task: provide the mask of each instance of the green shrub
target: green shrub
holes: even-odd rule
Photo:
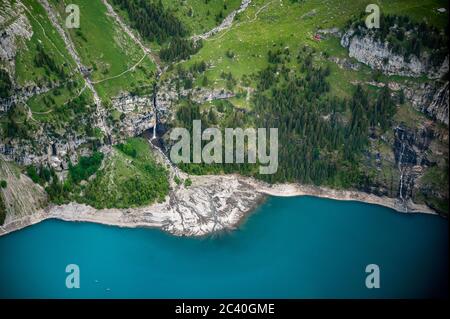
[[[84,188],[84,196],[78,200],[97,208],[127,208],[148,205],[157,201],[162,203],[169,191],[168,171],[161,165],[156,163],[150,152],[150,150],[147,140],[140,138],[130,138],[123,144],[117,146],[118,152],[113,155],[105,164],[105,168],[98,172],[95,178]],[[126,156],[132,157],[131,161]]]
[[[129,156],[136,158],[137,154],[137,150],[129,143],[125,143],[127,144],[121,144],[117,145],[117,148],[124,153]]]
[[[185,180],[184,183],[185,187],[188,187],[192,185],[192,180],[189,178]]]
[[[34,183],[39,183],[40,179],[36,169],[34,166],[28,166],[26,169],[26,171],[27,175],[31,178]]]

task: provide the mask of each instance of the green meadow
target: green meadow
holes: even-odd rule
[[[217,25],[229,14],[234,10],[238,9],[242,0],[168,0],[162,0],[165,7],[173,11],[178,18],[189,28],[191,34],[202,34],[212,29]]]
[[[108,15],[107,10],[101,0],[85,0],[63,1],[52,0],[53,4],[59,11],[61,16],[65,16],[65,6],[70,3],[78,5],[80,9],[80,28],[69,29],[69,32],[83,63],[92,70],[91,78],[101,98],[106,101],[122,92],[132,92],[143,88],[147,89],[146,93],[150,93],[154,79],[155,66],[145,54],[120,27],[113,18]]]
[[[344,0],[340,1],[324,0],[298,1],[298,2],[274,0],[254,0],[246,11],[237,16],[236,20],[232,27],[204,41],[202,49],[188,61],[181,63],[186,69],[195,62],[206,61],[210,67],[205,73],[209,81],[209,87],[225,88],[225,83],[220,76],[223,72],[232,74],[234,78],[240,80],[244,76],[249,76],[267,67],[267,51],[288,48],[292,52],[297,52],[299,48],[305,45],[315,49],[320,54],[316,54],[314,63],[319,65],[328,64],[331,69],[331,75],[329,79],[333,93],[339,96],[348,97],[349,89],[355,81],[363,82],[372,80],[373,72],[366,66],[357,71],[340,69],[335,63],[329,61],[325,56],[348,57],[347,50],[340,45],[338,38],[331,36],[324,37],[320,40],[315,40],[314,36],[318,30],[336,27],[343,28],[348,20],[352,18],[359,18],[364,12],[367,2],[362,0]],[[442,7],[448,8],[448,4],[444,1],[429,0],[421,1],[394,0],[390,1],[375,1],[380,7],[381,12],[385,14],[393,14],[408,15],[419,20],[423,17],[440,27],[446,24],[446,15],[438,13],[436,9]],[[238,105],[245,107],[247,103],[245,98],[234,102]],[[234,58],[227,57],[227,52],[233,52]],[[201,79],[197,79],[196,85],[200,85]],[[250,86],[254,86],[254,82],[250,82]]]
[[[140,206],[150,204],[156,201],[163,201],[169,190],[169,186],[167,172],[165,168],[156,162],[147,141],[141,138],[132,138],[116,147],[110,157],[105,160],[104,167],[97,173],[95,178],[87,185],[83,192],[83,198],[79,199],[88,203],[98,208],[113,207],[122,208]]]
[[[21,49],[16,57],[16,77],[18,84],[23,85],[34,83],[43,84],[48,84],[49,80],[51,82],[61,80],[58,75],[48,71],[43,67],[37,67],[35,63],[35,58],[37,54],[37,49],[39,45],[43,47],[44,51],[52,58],[58,67],[62,67],[67,74],[71,74],[75,67],[75,63],[72,59],[65,47],[64,42],[52,25],[46,14],[45,9],[36,1],[30,0],[21,1],[25,7],[24,11],[32,27],[33,34],[30,40],[22,44],[26,47]]]

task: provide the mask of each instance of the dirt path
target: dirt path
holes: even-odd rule
[[[242,0],[240,7],[236,10],[232,11],[222,22],[219,26],[215,27],[211,30],[203,34],[199,35],[195,35],[190,38],[195,41],[201,40],[199,39],[205,40],[218,33],[224,30],[229,29],[231,28],[235,17],[238,13],[244,12],[247,9],[251,2],[251,0]]]
[[[69,34],[65,32],[65,31],[60,24],[57,15],[58,15],[49,4],[47,0],[39,0],[40,3],[44,8],[52,24],[62,38],[69,53],[71,55],[77,66],[78,70],[83,76],[85,82],[85,86],[92,92],[94,101],[96,105],[96,118],[98,122],[97,125],[106,135],[110,135],[108,127],[106,124],[106,111],[102,107],[101,99],[96,91],[92,82],[86,73],[87,69],[82,63],[81,59],[75,48],[74,44],[71,39]]]
[[[127,34],[143,51],[154,63],[156,66],[158,71],[158,75],[162,73],[161,63],[159,59],[149,48],[144,45],[142,40],[140,40],[138,36],[134,34],[130,28],[126,25],[114,10],[112,6],[109,4],[107,0],[102,0],[103,3],[106,7],[108,11],[108,14],[115,19],[115,20],[119,25]]]
[[[64,59],[70,64],[71,64],[66,57],[58,48],[51,39],[50,39],[45,31],[45,29],[41,24],[39,21],[31,12],[23,3],[19,2],[18,4],[23,7],[26,12],[27,10],[27,12],[40,27],[45,37],[51,44],[63,59]]]
[[[218,37],[209,39],[209,40],[213,41],[221,39],[224,36],[230,31],[234,28],[245,24],[254,22],[258,18],[259,14],[271,4],[277,0],[273,0],[269,2],[268,2],[258,9],[253,18],[251,19],[247,16],[250,20],[241,22],[238,23],[233,26],[231,24],[230,27],[226,30],[227,31],[219,35]]]

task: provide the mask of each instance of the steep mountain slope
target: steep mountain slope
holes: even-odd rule
[[[216,228],[216,210],[223,218],[235,221],[236,206],[240,217],[253,206],[248,200],[238,198],[234,202],[226,196],[243,193],[241,177],[216,176],[219,197],[204,191],[207,179],[191,175],[236,174],[257,178],[269,183],[299,183],[316,195],[318,186],[348,198],[347,190],[359,198],[382,203],[402,211],[429,210],[423,204],[442,214],[448,214],[448,52],[444,28],[448,27],[448,3],[437,0],[415,1],[390,0],[378,2],[383,15],[381,30],[364,30],[366,1],[299,0],[193,0],[189,1],[113,0],[19,0],[1,0],[1,49],[0,150],[8,160],[17,162],[23,171],[46,188],[51,203],[64,204],[75,201],[99,208],[121,207],[122,219],[128,207],[148,206],[157,200],[177,207],[166,222],[182,233],[183,216],[198,213],[200,203],[211,202],[205,217],[193,218],[206,224],[200,231],[189,222],[189,233],[204,233]],[[201,119],[204,127],[275,127],[279,128],[280,164],[276,175],[260,176],[255,165],[183,164],[176,167],[166,158],[171,146],[169,135],[174,126],[191,127],[193,119]],[[80,28],[66,28],[66,7],[70,2],[80,7]],[[147,145],[145,140],[127,139],[144,134],[154,145]],[[137,197],[139,186],[149,190]],[[225,185],[236,185],[228,194]],[[262,189],[255,181],[250,189]],[[67,212],[64,205],[57,211]]]
[[[178,109],[179,114],[186,113],[183,100],[190,96],[200,111],[192,111],[192,116],[206,119],[211,113],[220,119],[218,123],[204,123],[225,127],[229,125],[254,125],[259,114],[264,114],[270,124],[270,113],[277,117],[289,111],[283,122],[272,121],[273,127],[296,127],[282,134],[290,137],[281,142],[281,168],[272,180],[280,182],[297,180],[303,183],[317,183],[339,188],[356,188],[380,195],[396,197],[405,202],[411,198],[415,201],[426,202],[441,212],[447,212],[448,185],[443,180],[431,190],[420,181],[434,171],[444,174],[448,169],[448,49],[444,45],[447,41],[442,29],[446,24],[447,13],[437,10],[448,6],[444,1],[428,1],[417,3],[392,1],[381,4],[383,28],[364,35],[355,42],[353,21],[364,24],[365,2],[303,1],[299,3],[286,1],[252,1],[251,5],[237,17],[232,27],[203,41],[203,47],[188,61],[182,62],[164,75],[161,96],[169,96],[160,102],[170,109]],[[308,79],[322,70],[327,74],[319,83],[326,83],[321,96],[312,101],[310,110],[292,102],[295,97],[305,99],[304,95],[285,88],[292,84],[290,78],[301,76],[306,66]],[[392,50],[408,49],[420,31],[428,44],[422,41],[424,49],[417,58],[413,54],[409,63]],[[185,167],[191,173],[205,173],[238,171],[242,174],[254,174],[246,168],[197,167]],[[384,19],[388,15],[401,14],[404,25],[397,27],[411,39],[400,42],[384,31],[399,25],[399,21]],[[359,116],[353,106],[345,104],[348,99],[355,101],[354,93],[358,85],[362,86],[366,101],[360,106],[366,116]],[[275,109],[262,103],[260,92],[267,96],[284,94],[289,96],[290,102],[284,102]],[[311,134],[320,136],[332,129],[331,136],[339,136],[342,129],[345,147],[338,146],[340,141],[311,139]],[[335,131],[323,121],[336,111],[342,128]],[[223,102],[207,101],[224,98],[242,110],[244,116],[228,111]],[[358,141],[348,139],[357,135],[356,131],[345,137],[353,122],[364,126]],[[377,37],[383,33],[386,48],[377,57]],[[306,111],[315,122],[312,132],[301,118]],[[304,144],[305,139],[316,144],[306,147],[291,142],[297,140]],[[430,67],[429,56],[436,60],[436,66]],[[298,173],[291,169],[306,162],[305,167],[300,167]],[[319,91],[314,82],[309,82],[315,92]],[[416,73],[405,72],[401,69],[420,70]],[[178,119],[173,125],[188,125]],[[269,99],[267,103],[278,104],[277,100]],[[356,158],[345,155],[349,150]],[[392,67],[385,67],[385,62],[392,63]],[[329,108],[334,104],[343,106]],[[302,90],[303,83],[296,90]]]
[[[5,1],[1,4],[10,9],[5,10],[6,17],[10,17],[12,22],[11,29],[6,29],[2,41],[2,48],[7,54],[2,57],[2,64],[9,72],[9,80],[12,84],[11,94],[0,101],[2,108],[1,124],[2,138],[1,145],[8,150],[7,155],[22,163],[30,163],[47,153],[47,149],[55,143],[54,138],[58,138],[61,143],[65,140],[73,140],[73,135],[89,135],[87,126],[92,116],[89,106],[92,99],[88,92],[84,92],[82,76],[77,71],[75,62],[67,49],[63,40],[53,26],[43,7],[35,1]],[[22,33],[26,28],[29,33]]]
[[[36,184],[28,177],[21,173],[19,168],[15,167],[14,164],[6,162],[0,154],[0,180],[4,181],[5,187],[0,187],[0,224],[7,223],[10,221],[19,219],[32,214],[47,205],[47,196],[44,190],[41,186]]]
[[[187,27],[192,35],[202,34],[212,29],[219,24],[234,10],[238,9],[241,3],[241,0],[229,0],[225,1],[221,0],[191,1],[178,1],[164,0],[163,3],[167,9],[173,10],[175,14]]]
[[[155,66],[145,53],[132,40],[108,13],[107,9],[101,1],[81,1],[51,1],[58,12],[61,25],[65,16],[65,8],[70,3],[79,6],[81,19],[80,28],[66,29],[74,43],[76,49],[81,58],[83,65],[87,68],[93,83],[103,101],[122,93],[132,92],[150,94],[152,90]]]

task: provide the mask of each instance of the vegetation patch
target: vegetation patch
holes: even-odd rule
[[[193,41],[176,37],[169,43],[169,45],[160,50],[160,55],[161,59],[165,61],[176,61],[186,59],[188,59],[191,55],[196,53],[201,47],[201,41],[194,43]]]
[[[444,167],[433,166],[427,169],[427,170],[420,180],[422,192],[419,195],[419,199],[421,199],[425,202],[431,207],[435,209],[441,213],[448,214],[449,210],[449,205],[448,198],[437,197],[433,190],[437,189],[443,193],[448,194],[449,188],[449,172],[448,161]]]
[[[59,204],[69,203],[70,201],[80,199],[80,194],[83,188],[82,181],[86,183],[90,176],[96,173],[100,166],[104,157],[102,153],[98,152],[94,152],[92,156],[86,157],[81,157],[76,165],[69,163],[69,176],[63,181],[58,177],[54,169],[43,165],[37,167],[35,166],[28,166],[26,169],[26,174],[31,178],[33,182],[39,184],[44,187],[49,196],[50,201]]]
[[[88,157],[81,157],[78,163],[75,165],[69,164],[69,172],[71,180],[76,184],[77,184],[83,180],[86,180],[92,175],[100,168],[103,158],[103,154],[99,152],[95,152],[92,156]]]
[[[33,35],[30,40],[25,43],[26,49],[20,50],[16,58],[16,80],[19,85],[29,85],[31,81],[40,86],[56,82],[63,81],[75,68],[75,64],[65,47],[64,41],[60,37],[58,33],[54,28],[49,19],[45,10],[38,1],[30,0],[24,0],[23,3],[26,8],[25,12],[33,30]]]
[[[83,191],[83,196],[77,199],[97,208],[123,208],[136,207],[150,204],[156,201],[163,201],[169,190],[168,174],[165,168],[156,163],[152,155],[147,141],[140,138],[131,138],[125,143],[117,146],[111,157],[106,160],[105,167],[97,173],[95,178],[86,187]]]

